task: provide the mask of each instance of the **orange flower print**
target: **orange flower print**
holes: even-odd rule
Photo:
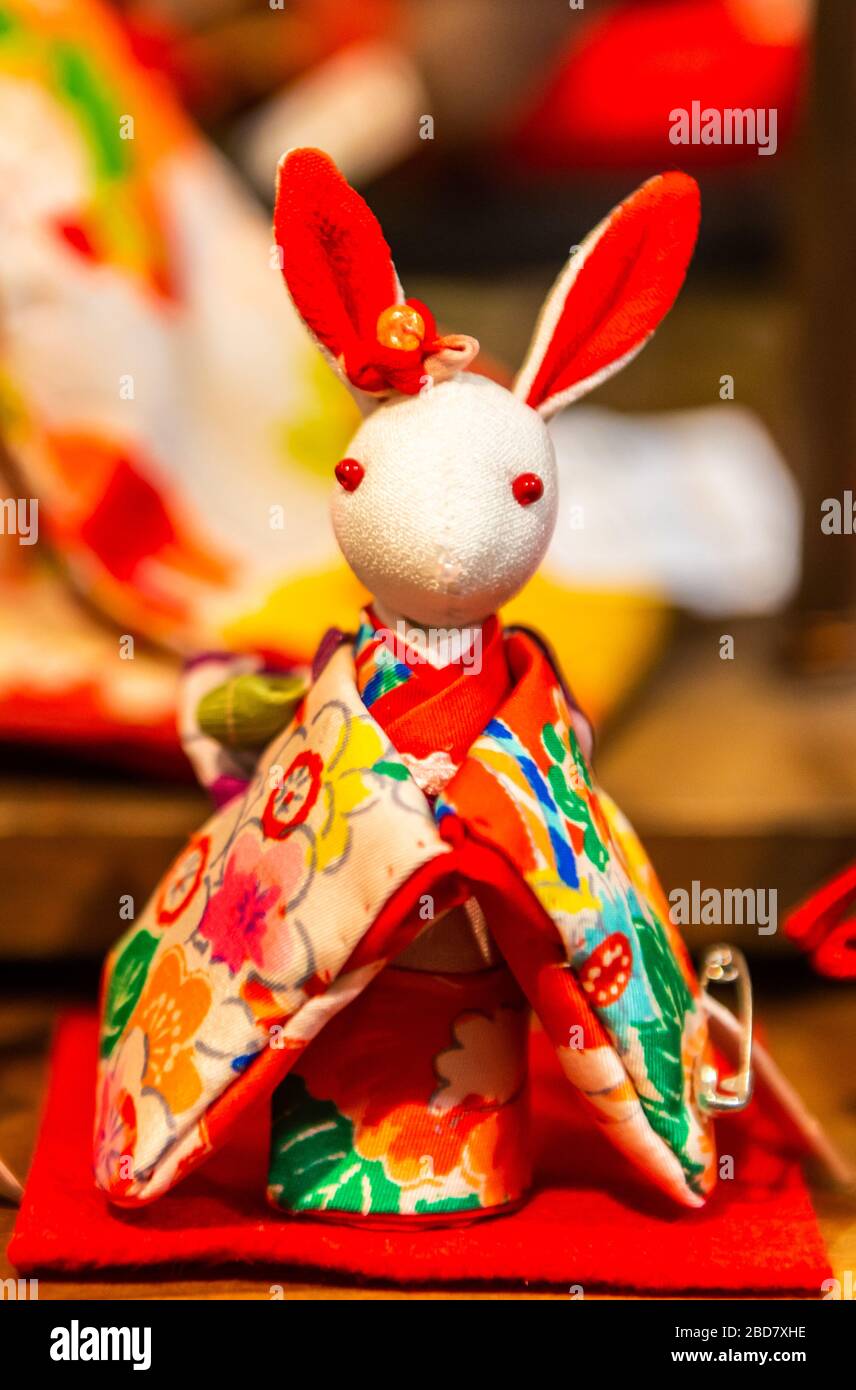
[[[147,1046],[146,1068],[142,1080],[142,1087],[152,1087],[162,1095],[174,1113],[180,1113],[190,1108],[201,1095],[202,1085],[192,1057],[192,1047],[186,1045],[195,1034],[208,1013],[212,992],[202,973],[186,973],[182,949],[175,947],[166,952],[151,975],[129,1026],[139,1027],[146,1036]]]
[[[296,1070],[314,1099],[328,1101],[350,1122],[354,1163],[381,1163],[386,1180],[406,1195],[406,1203],[452,1199],[472,1200],[474,1207],[496,1207],[520,1195],[530,1180],[525,1144],[527,1104],[525,1087],[528,1014],[502,970],[450,987],[440,976],[408,981],[406,970],[383,972],[360,998],[329,1024]],[[319,1123],[315,1112],[306,1123]]]

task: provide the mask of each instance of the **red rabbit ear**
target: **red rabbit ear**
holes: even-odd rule
[[[279,163],[274,214],[274,233],[286,285],[301,318],[340,371],[347,375],[348,364],[358,360],[362,345],[376,340],[378,318],[383,311],[403,298],[387,243],[375,216],[325,153],[313,148],[297,148],[286,153]]]
[[[699,188],[693,179],[677,171],[652,177],[609,214],[573,254],[555,284],[542,309],[530,349],[514,385],[514,394],[547,417],[600,384],[635,356],[674,303],[683,281],[696,239],[700,209]]]

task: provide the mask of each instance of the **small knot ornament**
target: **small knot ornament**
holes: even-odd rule
[[[385,347],[403,351],[412,351],[420,347],[424,340],[426,331],[424,318],[413,306],[405,304],[396,304],[388,307],[378,316],[376,334],[378,342]]]

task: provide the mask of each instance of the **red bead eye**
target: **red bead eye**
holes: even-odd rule
[[[365,470],[363,465],[353,458],[345,458],[336,465],[335,476],[345,491],[354,492],[360,484],[364,476]]]
[[[522,473],[513,480],[512,488],[515,499],[522,506],[528,506],[542,498],[544,488],[542,480],[535,473]]]

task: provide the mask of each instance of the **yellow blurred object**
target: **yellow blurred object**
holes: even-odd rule
[[[501,613],[505,623],[532,627],[549,641],[580,706],[596,726],[602,724],[649,671],[664,650],[672,625],[672,610],[656,593],[571,588],[539,573]],[[354,631],[359,609],[370,596],[343,563],[287,581],[272,590],[260,606],[229,625],[223,636],[236,649],[280,650],[303,660],[310,657],[328,627]]]
[[[238,650],[269,650],[280,651],[301,661],[311,658],[325,631],[334,626],[346,631],[355,631],[359,610],[370,596],[348,568],[341,563],[287,580],[271,589],[258,608],[249,609],[224,627],[223,635],[228,645]]]

